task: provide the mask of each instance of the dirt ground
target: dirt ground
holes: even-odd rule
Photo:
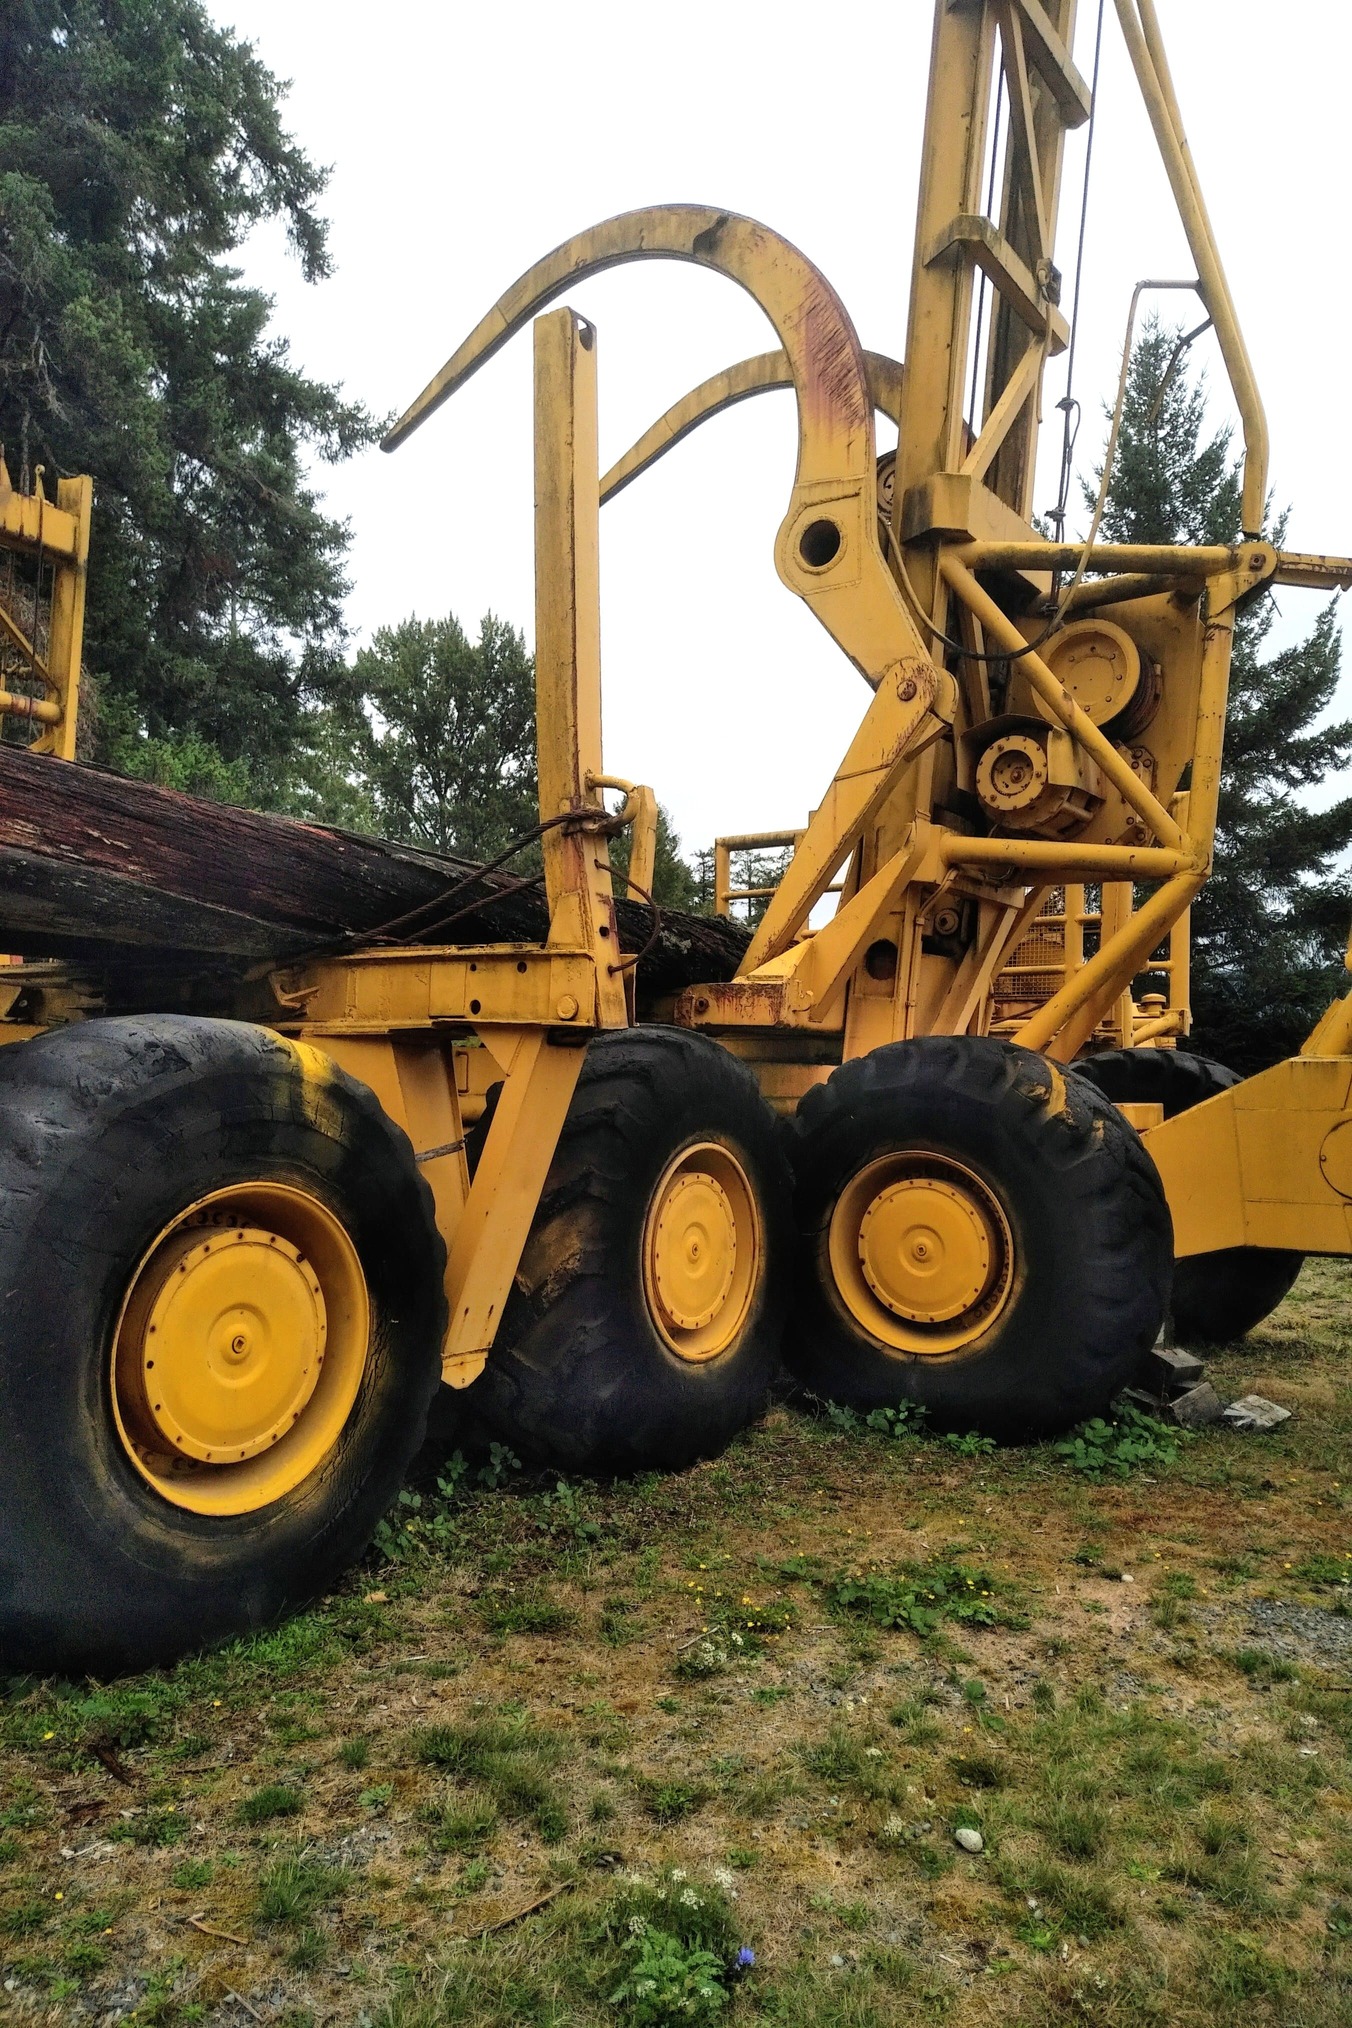
[[[531,1479],[508,1459],[427,1467],[342,1593],[276,1631],[171,1671],[114,1684],[9,1682],[0,1701],[0,2014],[26,2021],[171,2024],[540,2024],[738,2020],[855,2028],[877,2023],[1344,2024],[1352,2019],[1352,1309],[1352,1268],[1314,1262],[1270,1324],[1210,1366],[1223,1396],[1258,1390],[1295,1411],[1276,1434],[1104,1432],[1097,1449],[1008,1451],[781,1405],[725,1457],[685,1475],[609,1486]]]

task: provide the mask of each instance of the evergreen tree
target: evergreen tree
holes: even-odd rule
[[[340,642],[346,528],[325,516],[304,474],[306,458],[340,459],[374,434],[365,412],[298,371],[269,327],[270,298],[243,285],[230,257],[259,222],[282,219],[308,280],[329,273],[325,225],[314,209],[326,179],[283,130],[279,84],[247,46],[213,24],[200,0],[6,0],[0,11],[0,437],[14,475],[93,473],[95,498],[86,641],[97,755],[133,771],[231,796],[266,795],[295,739],[307,700],[333,671]]]
[[[310,795],[309,813],[432,850],[486,861],[538,822],[533,661],[518,630],[488,613],[473,643],[453,616],[427,622],[414,618],[377,631],[370,645],[355,656],[344,699],[309,727],[309,768],[303,755],[297,769]]]
[[[1338,861],[1352,843],[1352,797],[1315,809],[1308,797],[1352,759],[1352,722],[1316,725],[1334,696],[1341,668],[1336,604],[1325,607],[1305,641],[1274,653],[1266,648],[1276,612],[1265,597],[1240,614],[1236,623],[1213,873],[1192,909],[1193,1047],[1247,1074],[1297,1050],[1321,1010],[1348,985],[1342,962],[1352,916],[1352,883]],[[1205,438],[1205,383],[1178,371],[1165,379],[1179,334],[1151,319],[1133,353],[1102,537],[1118,542],[1228,544],[1240,539],[1240,484],[1227,430]],[[1270,535],[1280,542],[1283,522]]]

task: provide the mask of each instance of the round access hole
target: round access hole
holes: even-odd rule
[[[799,549],[802,560],[810,568],[820,570],[832,563],[840,552],[843,538],[839,526],[830,519],[823,518],[810,523],[800,536]]]

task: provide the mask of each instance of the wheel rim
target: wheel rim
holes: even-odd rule
[[[650,1314],[667,1345],[683,1359],[699,1364],[718,1356],[736,1339],[748,1312],[759,1276],[762,1253],[761,1224],[752,1187],[739,1161],[721,1144],[706,1142],[687,1147],[667,1166],[649,1201],[643,1241],[644,1288]]]
[[[131,1278],[114,1337],[111,1378],[113,1417],[124,1451],[140,1476],[171,1503],[199,1514],[228,1515],[257,1511],[292,1492],[333,1450],[355,1402],[369,1354],[370,1306],[365,1277],[353,1243],[336,1215],[310,1194],[289,1184],[259,1183],[213,1193],[193,1203],[160,1233]]]
[[[967,1350],[984,1335],[1009,1301],[1014,1279],[1014,1248],[1009,1223],[995,1195],[980,1177],[950,1158],[903,1151],[869,1163],[851,1179],[837,1199],[828,1234],[828,1252],[835,1284],[850,1313],[871,1335],[896,1351],[925,1356],[948,1356]]]

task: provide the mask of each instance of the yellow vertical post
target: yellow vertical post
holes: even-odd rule
[[[1133,890],[1130,882],[1104,881],[1101,890],[1101,949],[1126,926],[1133,912]],[[1111,1027],[1120,1046],[1130,1047],[1132,1039],[1133,1006],[1129,981],[1099,1017]]]
[[[714,913],[720,917],[728,917],[730,913],[729,891],[731,886],[731,849],[724,840],[716,840],[714,847]]]
[[[604,813],[588,782],[602,774],[596,340],[595,329],[567,307],[541,316],[535,323],[535,478],[536,678],[539,802],[542,822],[576,811],[579,825],[556,825],[544,834],[543,853],[551,920],[550,943],[590,949],[596,958],[597,1004],[592,1016],[601,1026],[624,1026],[627,1018],[607,846],[597,823]]]
[[[1085,888],[1083,883],[1067,883],[1064,889],[1064,917],[1063,934],[1065,958],[1064,963],[1067,977],[1080,969],[1084,961],[1084,936]]]
[[[75,758],[93,481],[86,475],[59,480],[55,504],[74,518],[77,530],[76,554],[56,564],[51,600],[46,664],[61,710],[61,720],[34,743],[34,751],[50,752],[66,760]]]

